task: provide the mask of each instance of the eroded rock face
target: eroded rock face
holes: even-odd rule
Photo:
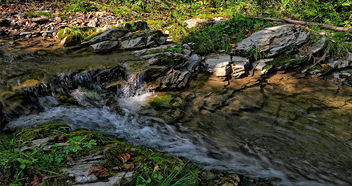
[[[265,53],[269,57],[277,55],[293,47],[297,47],[305,43],[309,40],[309,33],[303,30],[298,26],[290,24],[285,24],[287,25],[283,25],[267,28],[253,34],[249,37],[245,39],[238,43],[236,48],[236,52],[240,54],[247,54],[253,52],[253,51],[258,52]]]
[[[160,45],[165,44],[167,39],[167,35],[163,34],[161,31],[151,30],[150,31],[144,32],[130,33],[129,35],[122,39],[120,48],[123,49],[138,49],[152,46],[156,46]]]
[[[236,78],[240,78],[241,77],[246,73],[246,69],[247,69],[250,63],[249,64],[249,59],[243,57],[235,56],[231,56],[227,54],[212,54],[208,56],[207,55],[205,62],[207,66],[207,71],[218,77],[227,77],[231,75]]]
[[[207,66],[207,71],[214,74],[215,76],[220,77],[224,77],[228,76],[231,72],[231,64],[232,60],[230,55],[226,54],[212,54],[208,56],[207,55],[205,62],[205,63]]]
[[[248,69],[249,65],[250,64],[248,59],[246,58],[235,56],[233,56],[232,59],[231,67],[232,69],[232,76],[235,78],[239,78],[243,76],[246,72],[246,69]]]

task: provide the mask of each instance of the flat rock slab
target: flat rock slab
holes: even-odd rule
[[[290,48],[297,47],[305,43],[309,40],[309,33],[303,30],[299,26],[291,24],[286,24],[278,26],[266,28],[253,34],[249,37],[243,40],[237,44],[236,51],[240,54],[244,54],[248,55],[248,53],[253,52],[260,52],[264,53],[269,57],[277,55],[290,49]]]
[[[92,173],[90,176],[89,171],[89,170],[94,167],[98,165],[102,162],[103,156],[101,155],[97,155],[95,156],[89,156],[81,159],[77,161],[72,163],[74,165],[73,166],[63,169],[63,172],[67,173],[69,176],[70,177],[74,178],[74,179],[77,184],[81,184],[95,182],[99,179],[94,175]]]
[[[74,186],[111,186],[120,185],[121,181],[124,179],[128,182],[130,182],[131,181],[133,176],[133,172],[121,172],[114,176],[109,178],[107,182],[97,182],[93,183],[77,184]]]
[[[92,39],[86,42],[81,43],[81,45],[91,45],[105,41],[116,41],[127,33],[127,31],[117,28],[116,29],[112,29],[108,30],[101,34],[92,38]]]
[[[205,63],[207,66],[207,71],[214,74],[215,76],[220,77],[224,77],[228,76],[231,72],[231,64],[232,60],[230,55],[226,54],[211,54],[207,56],[206,55]]]

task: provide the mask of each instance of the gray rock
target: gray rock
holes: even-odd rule
[[[128,37],[124,38],[121,42],[120,48],[123,49],[138,49],[147,47],[160,45],[165,44],[167,39],[167,35],[165,35],[160,31],[150,30],[152,31],[145,32],[131,33]]]
[[[351,61],[343,60],[331,60],[326,64],[335,69],[341,69],[349,67],[352,65],[352,62]]]
[[[168,48],[172,48],[176,46],[175,44],[169,44],[167,45],[159,45],[161,46],[151,48],[145,49],[134,51],[133,52],[134,55],[137,56],[141,56],[145,54],[146,53],[157,51],[157,52],[159,51],[163,51],[163,50]]]
[[[188,71],[192,72],[196,71],[197,68],[202,60],[202,57],[198,56],[200,55],[194,54],[193,55],[189,57],[186,63],[187,63],[187,67],[186,67]]]
[[[314,54],[321,52],[324,48],[325,49],[328,43],[328,41],[327,37],[323,36],[320,40],[313,44],[311,48],[311,53]]]
[[[296,47],[301,45],[305,43],[309,40],[309,33],[303,30],[298,26],[290,24],[285,24],[287,25],[283,25],[267,28],[253,34],[249,37],[245,39],[238,43],[236,48],[236,52],[240,54],[244,54],[248,55],[249,52],[254,49],[259,50],[256,52],[261,52],[266,53],[268,57],[274,56],[279,54],[287,50],[292,47]]]
[[[214,74],[215,76],[220,77],[224,77],[228,76],[231,72],[231,65],[232,59],[231,61],[231,56],[226,54],[211,54],[205,57],[205,63],[207,66],[207,71]]]
[[[95,18],[91,19],[87,25],[89,27],[93,27],[93,28],[97,27],[98,21],[99,21],[98,18]]]
[[[69,177],[74,178],[75,182],[79,184],[95,182],[99,179],[94,175],[90,175],[88,174],[89,170],[90,169],[98,165],[102,162],[103,156],[99,155],[92,155],[87,157],[86,157],[79,160],[73,163],[73,166],[63,169],[63,172],[69,175]]]
[[[110,177],[107,182],[100,182],[92,183],[80,184],[76,184],[76,186],[107,186],[111,186],[120,185],[123,179],[128,182],[132,181],[133,173],[134,172],[119,172],[116,176]]]
[[[246,58],[235,56],[234,57],[233,55],[231,64],[232,72],[232,76],[235,78],[239,78],[245,74],[246,72],[246,70],[249,65],[249,60]]]
[[[84,46],[91,45],[105,41],[116,41],[127,33],[125,30],[116,28],[117,29],[112,29],[108,30],[105,32],[99,35],[94,37],[90,40],[86,42],[83,42],[80,44]]]
[[[273,58],[268,58],[270,59],[264,59],[256,61],[252,64],[254,69],[257,71],[260,71],[261,75],[263,75],[267,74],[270,68],[266,67],[269,65],[267,63],[274,60]]]
[[[100,42],[92,45],[90,47],[93,51],[93,52],[97,53],[101,53],[110,51],[115,48],[117,47],[119,42],[117,41],[102,41],[104,42]]]
[[[185,22],[187,26],[185,27],[189,28],[193,28],[197,26],[201,23],[204,23],[208,21],[205,19],[198,18],[194,18],[192,19],[186,20]]]
[[[161,87],[165,86],[168,89],[180,89],[185,88],[191,76],[191,73],[188,71],[179,71],[181,70],[176,71],[172,69],[172,70],[167,73],[165,77],[162,78],[162,83]]]

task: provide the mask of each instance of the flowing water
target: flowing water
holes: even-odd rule
[[[200,163],[206,168],[213,168],[221,170],[229,170],[255,177],[268,178],[275,184],[284,185],[352,185],[352,88],[335,86],[331,82],[320,80],[309,80],[286,76],[274,77],[269,80],[264,88],[256,86],[240,91],[234,91],[229,95],[225,96],[209,89],[189,90],[196,98],[185,108],[186,116],[174,125],[166,124],[162,119],[138,113],[143,110],[146,100],[154,94],[143,88],[143,76],[130,75],[131,82],[123,87],[124,96],[115,97],[120,107],[119,112],[97,101],[93,105],[84,96],[86,91],[80,89],[72,90],[72,95],[80,104],[64,106],[53,97],[45,96],[39,99],[44,111],[40,113],[23,116],[10,122],[7,126],[12,127],[28,126],[52,120],[63,120],[74,129],[84,128],[105,131],[116,135],[134,144],[146,146],[187,158]],[[94,56],[71,59],[65,58],[64,62],[54,62],[58,67],[55,71],[77,60],[84,64],[103,58]],[[218,107],[205,109],[204,108],[219,101]],[[10,65],[6,67],[2,66],[3,72],[10,70],[14,67]],[[109,64],[115,64],[110,55],[106,58]],[[212,87],[211,83],[205,83],[203,87]],[[137,91],[131,91],[131,87],[140,87]],[[48,69],[38,65],[39,70]],[[96,101],[100,95],[96,94]],[[112,54],[114,58],[119,56]],[[202,108],[193,109],[198,106]],[[202,103],[197,102],[198,98]]]

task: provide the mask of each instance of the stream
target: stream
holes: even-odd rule
[[[83,96],[87,94],[84,89],[74,89],[71,93],[79,104],[75,105],[63,105],[53,96],[43,96],[39,98],[43,111],[22,116],[7,123],[8,128],[29,126],[53,120],[61,120],[70,125],[73,130],[82,128],[107,132],[134,144],[145,146],[186,158],[199,163],[205,168],[227,170],[257,178],[264,178],[276,185],[352,185],[352,87],[339,87],[326,80],[296,77],[288,74],[279,74],[269,78],[264,86],[250,86],[246,89],[233,91],[236,83],[228,87],[227,93],[215,93],[220,88],[211,80],[203,82],[202,88],[191,88],[184,90],[195,96],[185,109],[186,115],[174,124],[168,124],[161,119],[147,114],[141,114],[147,99],[156,94],[140,85],[139,90],[132,94],[125,92],[124,96],[116,96],[115,99],[119,106],[119,111],[114,110],[103,104],[99,93],[94,94],[95,99],[91,100]],[[28,57],[1,64],[1,82],[6,82],[6,86],[14,85],[19,82],[33,77],[44,79],[52,74],[85,69],[92,69],[103,66],[108,67],[136,60],[127,54],[112,53],[108,55],[100,56],[91,55],[40,57]]]

